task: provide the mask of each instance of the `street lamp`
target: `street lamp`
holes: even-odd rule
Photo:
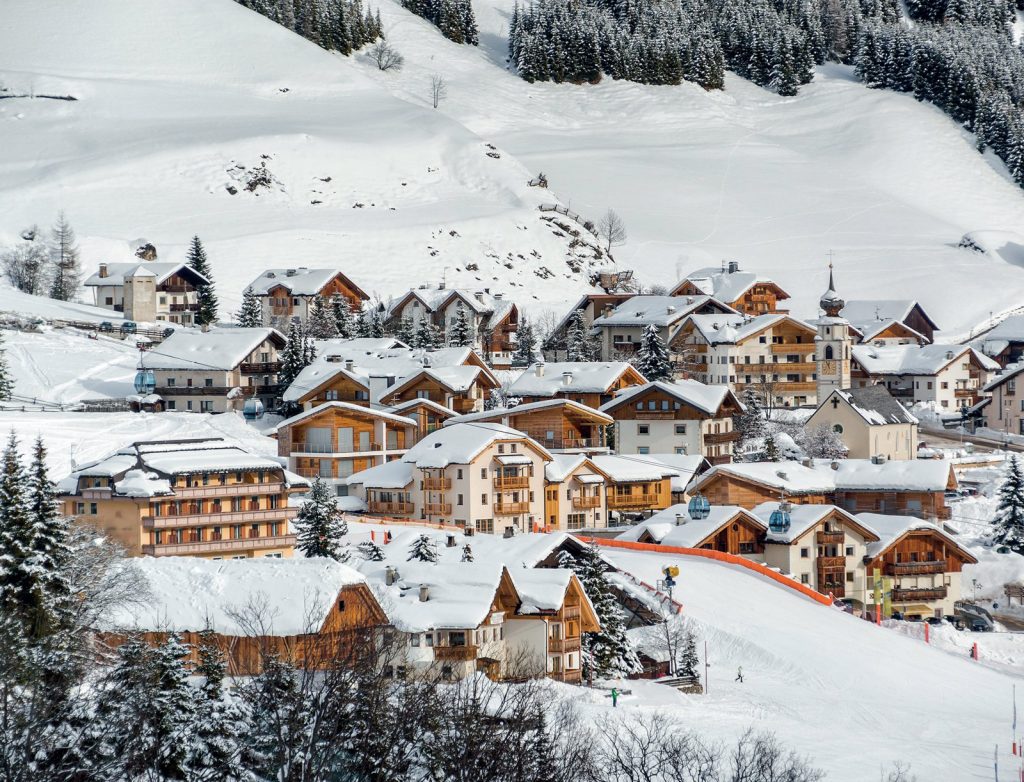
[[[974,602],[977,603],[977,590],[980,585],[976,578],[972,578],[972,582],[974,597]]]

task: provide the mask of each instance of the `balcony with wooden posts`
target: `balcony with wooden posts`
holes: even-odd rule
[[[893,588],[891,598],[893,602],[935,601],[945,599],[947,595],[947,589],[944,585],[940,587],[916,588]]]
[[[246,482],[224,485],[206,485],[187,487],[172,487],[175,498],[216,497],[250,495],[255,493],[264,494],[278,494],[284,491],[284,485],[280,482],[257,483],[253,482]]]
[[[463,662],[475,660],[478,655],[478,647],[475,645],[463,645],[459,646],[437,646],[433,647],[435,660],[442,662]]]
[[[368,512],[372,514],[389,515],[405,515],[412,514],[415,509],[413,503],[402,501],[387,501],[371,500],[367,502]]]
[[[887,563],[884,568],[886,575],[894,576],[913,575],[923,575],[944,573],[946,568],[946,562],[940,561],[911,562],[895,563]]]
[[[442,491],[451,489],[452,483],[451,478],[441,477],[436,477],[428,476],[423,478],[422,482],[424,491]]]
[[[775,354],[798,354],[809,355],[815,353],[815,346],[814,342],[802,343],[771,343],[770,348],[771,352]]]
[[[197,513],[142,517],[142,524],[144,529],[154,530],[217,525],[227,526],[236,524],[281,521],[294,517],[298,513],[298,508],[281,507],[274,509],[230,511],[217,511],[211,510],[204,513]]]
[[[423,511],[428,516],[447,516],[451,515],[452,509],[452,505],[449,503],[425,503],[423,506]]]
[[[527,501],[522,501],[518,502],[495,502],[493,505],[495,515],[510,515],[528,513],[530,509],[530,503]]]
[[[607,503],[608,510],[639,510],[648,509],[656,505],[661,503],[662,499],[660,492],[652,492],[645,494],[621,494],[614,492],[608,494]]]
[[[281,367],[281,362],[276,361],[274,362],[244,362],[239,365],[240,372],[243,374],[270,374],[279,372]]]
[[[192,303],[180,304],[182,303],[173,303],[168,306],[168,311],[173,313],[178,312],[196,312],[199,308],[198,304]]]
[[[548,652],[555,654],[574,652],[579,652],[581,648],[581,640],[579,636],[567,638],[559,638],[549,637],[548,642]]]
[[[271,536],[215,539],[199,542],[148,544],[141,546],[142,554],[152,556],[168,556],[199,555],[219,553],[240,553],[259,550],[287,548],[295,546],[295,535]]]
[[[741,438],[741,433],[737,430],[729,430],[731,431],[718,433],[708,432],[703,434],[704,445],[715,445],[724,444],[737,441]]]
[[[845,539],[845,533],[841,531],[831,530],[819,530],[816,534],[816,540],[817,544],[824,545],[835,544],[840,545],[844,543]]]
[[[555,671],[548,673],[548,678],[557,681],[568,683],[573,683],[578,684],[582,682],[582,670],[577,668],[578,669]]]
[[[530,484],[530,477],[527,473],[518,475],[496,476],[492,479],[495,490],[502,491],[506,491],[522,489],[528,489]]]
[[[383,450],[379,443],[368,441],[366,442],[353,442],[343,447],[332,443],[298,442],[293,443],[291,447],[291,455],[297,455],[305,453],[318,454],[344,454],[378,452]]]
[[[549,437],[547,431],[541,431],[526,429],[522,431],[547,449],[554,450],[591,449],[605,448],[603,438],[594,436],[588,437],[566,434]]]
[[[597,508],[601,507],[601,499],[600,495],[593,495],[589,496],[574,496],[572,499],[572,507],[577,510],[583,510]]]
[[[846,560],[844,556],[820,556],[816,559],[818,570],[830,570],[845,569],[846,564]]]

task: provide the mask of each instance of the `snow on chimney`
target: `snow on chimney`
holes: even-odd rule
[[[419,589],[419,602],[428,602],[430,595],[429,587],[425,585],[421,585]]]
[[[456,546],[456,539],[454,534],[448,534],[446,538],[446,547],[452,548]]]
[[[740,269],[739,263],[736,261],[729,261],[727,268],[728,273],[731,274],[738,272]]]
[[[675,520],[676,526],[680,526],[686,524],[687,520],[686,516],[680,513],[676,513]]]
[[[393,585],[395,581],[397,574],[393,567],[387,566],[385,572],[385,581],[387,586]]]
[[[573,381],[573,371],[564,371],[562,374],[562,381],[565,386],[572,385]]]
[[[672,305],[668,305],[666,309],[668,315],[669,314],[670,315],[675,313],[676,311],[676,307]]]
[[[344,363],[345,369],[349,371],[352,371],[354,367],[354,359],[346,359]]]
[[[108,265],[105,263],[101,263],[99,266],[98,276],[101,278],[105,278],[109,276]]]
[[[543,362],[538,362],[535,366],[535,377],[544,377],[545,371],[545,366]]]
[[[292,277],[296,275],[296,269],[287,269],[286,272],[286,276],[288,277]]]

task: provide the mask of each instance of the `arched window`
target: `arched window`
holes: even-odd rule
[[[844,427],[840,424],[836,423],[833,427],[833,431],[837,434],[842,435],[844,431]]]
[[[825,353],[824,357],[826,360],[830,360],[834,358],[833,347],[829,344],[825,349]]]

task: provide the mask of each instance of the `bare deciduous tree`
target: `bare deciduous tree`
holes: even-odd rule
[[[393,47],[386,41],[378,41],[369,51],[369,55],[371,59],[381,71],[387,71],[391,70],[400,71],[404,63],[404,57]]]
[[[431,87],[430,91],[433,109],[437,109],[441,101],[447,97],[447,83],[443,76],[439,74],[433,74],[431,78]]]
[[[5,250],[0,256],[0,264],[9,282],[21,291],[32,294],[43,294],[46,289],[46,273],[49,259],[47,249],[41,241],[26,241]]]
[[[610,253],[613,246],[624,244],[627,238],[627,233],[625,224],[621,217],[612,209],[608,209],[606,213],[602,216],[598,224],[599,231],[605,239],[606,244],[605,251]]]

